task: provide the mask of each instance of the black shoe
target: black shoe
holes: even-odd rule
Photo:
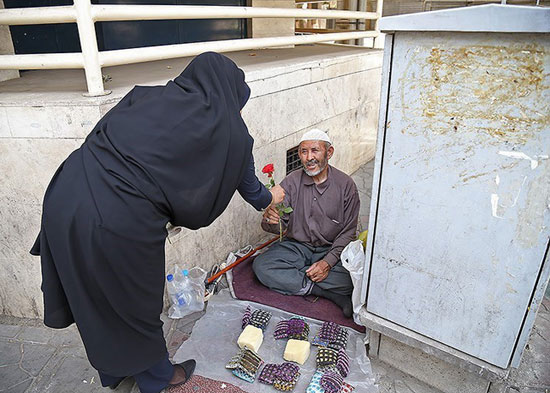
[[[310,294],[315,296],[327,298],[333,302],[341,308],[345,317],[350,318],[353,314],[353,307],[351,299],[351,296],[342,295],[331,292],[323,289],[316,285],[313,285],[312,290],[311,288]]]
[[[196,361],[193,359],[189,359],[184,362],[179,364],[175,364],[174,367],[182,367],[185,373],[185,380],[181,382],[174,384],[167,385],[171,387],[175,386],[179,386],[185,384],[191,377],[192,376],[196,366]]]

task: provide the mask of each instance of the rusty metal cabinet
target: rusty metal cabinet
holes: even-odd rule
[[[463,355],[474,361],[502,368],[517,366],[550,274],[548,256],[550,225],[550,11],[544,8],[490,5],[384,18],[379,25],[387,32],[378,141],[363,292],[367,302],[360,316],[367,326],[398,331],[403,337],[410,335],[430,345]]]

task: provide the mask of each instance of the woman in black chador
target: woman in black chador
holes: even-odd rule
[[[230,59],[215,53],[205,53],[195,58],[177,78],[163,86],[134,88],[109,112],[100,120],[82,146],[68,157],[55,174],[45,194],[40,234],[30,253],[41,256],[46,326],[62,329],[76,322],[91,363],[99,372],[103,386],[116,387],[126,376],[134,376],[142,393],[156,393],[168,386],[185,383],[193,372],[196,363],[192,359],[174,367],[169,361],[160,318],[163,306],[166,223],[193,229],[208,226],[223,212],[236,190],[257,210],[282,201],[285,192],[279,187],[269,192],[255,176],[252,148],[253,141],[239,113],[251,95],[242,71]]]

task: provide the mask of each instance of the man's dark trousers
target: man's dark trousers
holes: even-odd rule
[[[253,263],[253,269],[260,282],[271,289],[286,295],[308,295],[314,283],[306,276],[306,270],[314,263],[322,259],[330,249],[330,246],[316,247],[285,238],[282,242],[277,242],[262,254],[256,257]],[[336,265],[332,267],[326,279],[316,284],[320,288],[342,295],[351,295],[353,287],[349,273],[339,260]]]

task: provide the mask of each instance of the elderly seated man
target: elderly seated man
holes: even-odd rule
[[[346,317],[350,317],[352,313],[351,293],[353,288],[349,272],[342,266],[340,255],[344,247],[355,238],[360,204],[357,188],[351,177],[327,164],[335,150],[328,135],[320,130],[314,129],[305,133],[301,139],[298,151],[304,170],[297,170],[288,175],[281,183],[286,193],[283,205],[292,207],[293,212],[282,217],[282,226],[287,230],[285,240],[276,243],[254,260],[253,269],[258,279],[266,286],[280,293],[288,295],[313,295],[330,299],[340,307]],[[262,228],[268,232],[279,233],[279,214],[275,208],[269,208],[263,213]]]

